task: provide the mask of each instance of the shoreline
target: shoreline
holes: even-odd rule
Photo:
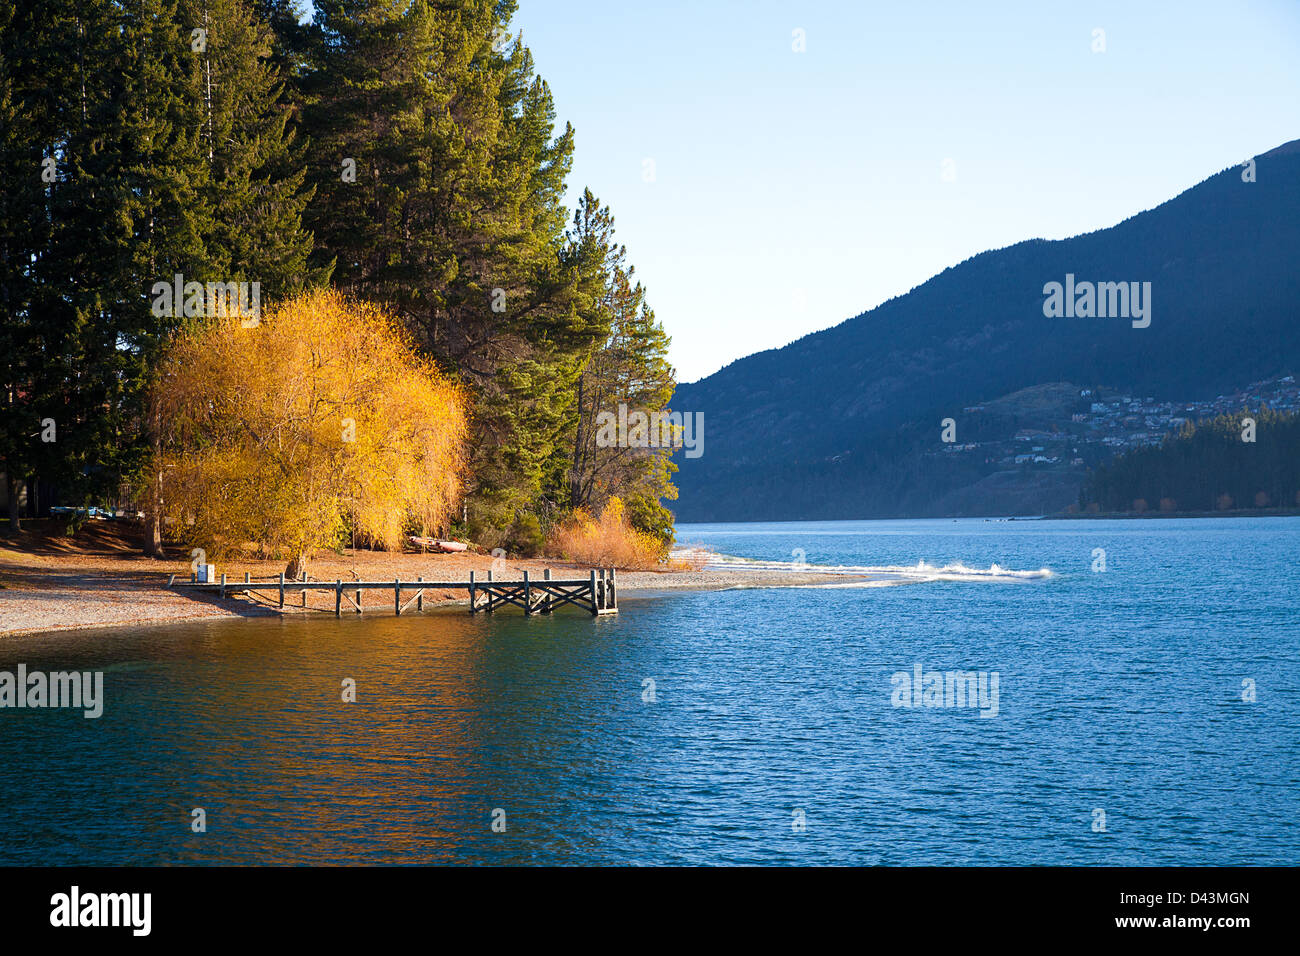
[[[756,520],[734,521],[681,521],[680,525],[689,527],[693,525],[800,524],[843,522],[878,522],[882,523],[905,521],[948,522],[961,521],[1011,522],[1087,519],[1094,520],[1165,518],[1233,518],[1256,517],[1300,517],[1300,508],[1241,509],[1228,511],[1185,511],[1163,512],[1157,510],[1145,512],[1072,513],[1062,512],[1048,514],[937,516],[913,517],[878,517],[856,518]]]
[[[1065,520],[1080,519],[1095,520],[1152,519],[1203,518],[1285,517],[1293,517],[1300,516],[1300,508],[1281,509],[1271,508],[1267,509],[1242,509],[1226,511],[1219,510],[1209,511],[1181,511],[1163,512],[1158,510],[1145,512],[1087,513],[1064,514],[1012,520],[1039,520],[1060,519]]]
[[[237,594],[223,599],[210,594],[184,593],[168,589],[165,582],[171,571],[152,571],[142,575],[9,573],[0,588],[0,640],[96,629],[171,625],[240,618],[282,618],[320,614],[333,615],[333,598],[310,595],[305,606],[298,604],[281,608],[266,603],[254,595]],[[718,591],[747,588],[797,587],[868,580],[868,576],[826,572],[708,568],[655,571],[620,571],[619,592],[628,598],[666,596],[676,591]],[[522,571],[539,572],[544,568],[590,571],[571,564],[530,561],[508,562],[501,579],[522,579]],[[444,590],[426,593],[424,603],[426,610],[468,605],[468,592]],[[312,574],[313,579],[333,581],[337,577]],[[236,580],[229,585],[236,590],[243,582]],[[491,558],[478,563],[491,567]],[[417,559],[418,555],[389,556]]]
[[[272,618],[333,612],[333,596],[321,592],[308,596],[306,606],[298,603],[282,608],[262,596],[235,594],[224,599],[205,593],[184,593],[166,588],[167,577],[190,578],[189,562],[182,557],[160,560],[145,558],[108,533],[92,541],[53,537],[20,543],[0,538],[0,640],[96,629],[156,626],[248,617]],[[540,578],[547,567],[560,576],[570,572],[585,576],[591,568],[570,562],[535,559],[504,560],[477,553],[436,554],[345,550],[316,556],[309,569],[309,577],[322,582],[393,579],[466,580],[471,570],[483,577],[490,569],[501,579],[521,579],[524,570]],[[723,566],[711,563],[646,571],[619,571],[620,595],[633,599],[656,598],[677,592],[851,585],[882,580],[879,575],[818,568]],[[987,518],[983,520],[1036,521],[1064,518],[1087,520],[1161,518],[1296,517],[1300,511],[1266,510],[1247,512],[1084,514]],[[238,590],[245,572],[256,578],[273,578],[284,566],[279,560],[232,560],[219,568],[229,576],[231,589]],[[429,610],[468,605],[467,590],[426,591],[424,603]],[[403,600],[414,595],[414,590],[403,589]]]

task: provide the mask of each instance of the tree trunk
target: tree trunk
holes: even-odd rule
[[[150,516],[149,521],[150,525],[144,544],[144,554],[149,557],[160,559],[164,557],[161,532],[161,517],[155,510]]]
[[[11,472],[7,472],[6,477],[8,508],[9,513],[8,526],[10,533],[17,534],[21,532],[21,518],[19,507],[20,480]]]
[[[161,443],[157,425],[155,421],[154,457],[155,467],[154,491],[152,505],[149,511],[149,528],[144,541],[143,551],[146,556],[157,559],[164,558],[162,543],[162,474]]]
[[[307,569],[308,559],[306,554],[300,552],[293,557],[286,568],[285,573],[286,579],[291,580],[305,579]]]
[[[578,410],[578,420],[575,431],[574,445],[569,478],[569,507],[575,508],[580,506],[581,461],[583,457],[584,443],[584,421],[585,417],[584,396],[585,373],[579,377],[577,385],[576,406]]]

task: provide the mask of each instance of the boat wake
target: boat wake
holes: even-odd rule
[[[987,568],[973,568],[959,562],[937,566],[922,560],[913,565],[821,565],[795,562],[763,561],[716,553],[698,549],[681,549],[673,552],[672,558],[706,570],[722,570],[734,572],[784,572],[792,574],[824,574],[869,579],[843,582],[791,583],[796,587],[841,588],[877,587],[934,581],[978,581],[1003,583],[1051,578],[1054,573],[1046,567],[1035,570],[1020,570],[1005,568],[994,562]]]

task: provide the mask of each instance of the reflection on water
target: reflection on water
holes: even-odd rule
[[[935,582],[872,590],[756,590],[623,599],[620,615],[472,616],[459,609],[394,616],[229,621],[48,636],[0,644],[0,669],[104,670],[105,716],[87,721],[79,711],[0,711],[0,863],[1111,863],[1294,863],[1300,849],[1296,728],[1300,723],[1295,522],[915,524],[871,537],[859,525],[727,530],[697,529],[695,537],[761,560],[780,560],[795,546],[819,563],[887,565],[965,561],[968,566],[1052,567],[1050,578],[1029,581]],[[891,674],[917,665],[1001,672],[1000,714],[890,707]],[[1092,547],[1108,547],[1111,573],[1088,573]],[[1243,676],[1258,682],[1261,703],[1249,707],[1238,699]],[[1106,808],[1109,833],[1092,833],[1093,809]],[[193,808],[206,809],[208,832],[190,832]],[[357,703],[341,701],[347,678],[357,682]],[[506,832],[491,831],[493,810],[505,811]],[[794,811],[805,812],[807,832],[793,832]]]
[[[6,835],[0,857],[7,862],[152,862],[337,861],[523,861],[529,857],[517,840],[484,841],[494,807],[506,810],[507,833],[529,831],[531,776],[577,737],[607,733],[614,708],[597,714],[571,708],[575,686],[607,684],[613,659],[604,644],[617,622],[568,613],[530,619],[440,611],[417,616],[274,621],[246,620],[57,636],[25,642],[22,661],[46,670],[104,670],[108,702],[103,718],[85,721],[80,712],[9,712],[3,722],[5,769],[0,776],[0,818]],[[191,810],[205,808],[209,832],[190,833]],[[343,680],[356,681],[357,702],[343,703]]]

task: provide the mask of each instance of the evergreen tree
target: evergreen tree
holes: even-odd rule
[[[305,149],[288,125],[292,109],[280,99],[281,83],[272,56],[272,31],[243,0],[185,0],[181,16],[205,32],[203,49],[195,53],[199,70],[202,147],[208,160],[210,221],[204,235],[210,267],[227,281],[260,282],[261,295],[276,299],[325,280],[327,271],[307,269],[313,239],[301,221],[312,191],[305,187]]]
[[[635,280],[635,268],[626,265],[626,248],[614,242],[614,219],[590,191],[586,190],[575,213],[567,258],[586,279],[581,288],[581,309],[590,313],[589,326],[603,329],[603,339],[592,349],[578,381],[567,453],[566,474],[569,507],[595,513],[613,495],[623,500],[631,525],[666,542],[671,539],[673,518],[659,499],[677,497],[670,478],[676,467],[671,461],[672,449],[661,442],[678,440],[676,433],[650,435],[658,446],[638,447],[622,441],[616,444],[599,441],[601,414],[618,416],[620,406],[648,415],[666,410],[675,386],[674,373],[666,358],[669,341],[645,300],[645,288]]]
[[[574,276],[560,264],[565,216],[562,197],[573,145],[572,129],[555,136],[552,97],[523,44],[505,42],[505,25],[514,5],[472,0],[432,4],[418,0],[392,9],[356,0],[328,0],[317,5],[314,40],[300,44],[313,64],[302,82],[317,193],[308,217],[318,241],[318,262],[334,262],[334,281],[345,290],[379,301],[399,314],[431,354],[472,386],[475,405],[470,509],[476,534],[507,539],[521,512],[541,507],[544,466],[559,440],[583,358],[600,330],[589,328],[572,305]]]
[[[39,417],[33,401],[34,375],[39,365],[40,353],[33,348],[33,305],[36,295],[32,262],[48,243],[48,222],[45,215],[44,140],[24,77],[30,77],[31,25],[29,8],[6,7],[0,10],[0,174],[5,188],[0,189],[0,404],[0,468],[5,474],[10,531],[20,531],[18,499],[33,468],[33,436],[39,429]]]

